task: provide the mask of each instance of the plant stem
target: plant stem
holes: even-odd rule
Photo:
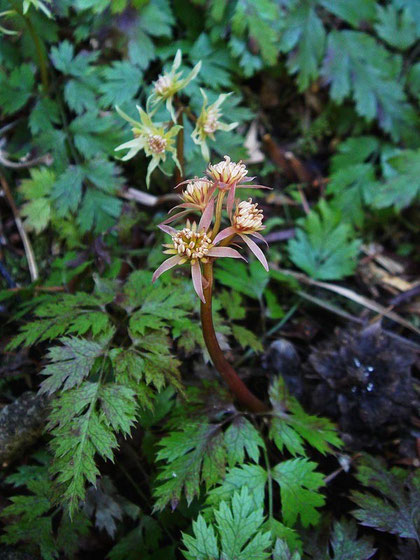
[[[37,55],[39,69],[40,69],[42,85],[43,85],[44,92],[48,92],[49,82],[48,77],[47,62],[41,41],[29,17],[23,14],[23,12],[20,8],[18,2],[12,0],[12,4],[16,12],[21,16],[25,23],[33,41]]]
[[[224,356],[221,350],[215,334],[212,315],[213,266],[213,262],[211,261],[204,265],[203,277],[207,280],[208,284],[204,291],[206,303],[201,302],[201,320],[204,339],[210,356],[216,369],[219,371],[231,391],[240,403],[249,410],[253,412],[263,412],[267,410],[265,404],[261,401],[247,388],[234,369]]]
[[[177,158],[181,168],[181,172],[176,166],[176,183],[177,185],[184,180],[185,172],[184,147],[184,137],[183,118],[183,114],[184,110],[183,106],[180,106],[178,115],[177,120],[177,124],[182,126],[178,133],[177,138]]]
[[[219,231],[221,222],[222,212],[222,205],[225,194],[226,194],[225,191],[219,191],[219,193],[217,199],[215,213],[215,221],[214,226],[212,232],[211,239],[214,239]]]
[[[273,490],[271,470],[270,464],[267,451],[265,445],[263,448],[263,453],[267,472],[268,484],[268,488],[269,510],[269,516],[270,520],[273,519]]]

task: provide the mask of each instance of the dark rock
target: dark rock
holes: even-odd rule
[[[271,343],[263,359],[263,365],[268,371],[274,375],[281,375],[283,378],[290,393],[297,398],[301,398],[303,391],[301,364],[300,358],[293,344],[286,339],[281,338]]]
[[[43,430],[47,413],[48,398],[43,395],[38,395],[32,392],[25,392],[12,403],[3,407],[0,412],[0,464],[6,465],[19,456],[41,436]]]

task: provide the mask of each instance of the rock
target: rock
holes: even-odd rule
[[[35,443],[42,433],[47,415],[48,397],[27,391],[10,404],[3,407],[0,412],[0,465],[6,466],[12,461],[22,454],[30,446]]]

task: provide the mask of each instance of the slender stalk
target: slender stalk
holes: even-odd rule
[[[41,41],[29,17],[24,15],[17,1],[12,0],[12,4],[16,12],[21,16],[25,23],[33,41],[38,60],[38,64],[40,71],[41,75],[41,79],[44,91],[47,92],[49,85],[47,65],[47,60],[43,48]]]
[[[212,232],[211,239],[214,239],[219,231],[221,222],[222,212],[222,206],[224,197],[226,193],[225,191],[219,191],[219,193],[217,199],[215,213],[215,223]]]
[[[265,446],[263,446],[263,453],[266,467],[268,482],[268,488],[269,510],[269,516],[270,520],[273,519],[273,489],[271,469],[267,451]]]
[[[182,126],[178,133],[177,138],[177,158],[181,168],[181,172],[176,166],[176,183],[177,185],[184,180],[185,174],[184,146],[184,138],[183,117],[183,113],[184,109],[182,105],[179,109],[179,113],[177,119],[177,124]]]
[[[267,410],[265,404],[261,401],[247,388],[234,369],[224,356],[218,342],[214,329],[212,313],[213,268],[213,264],[211,261],[204,265],[203,275],[208,284],[204,291],[206,303],[201,302],[201,318],[203,334],[206,345],[214,365],[222,376],[231,391],[242,405],[252,412],[263,412]]]

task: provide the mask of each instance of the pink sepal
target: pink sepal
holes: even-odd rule
[[[166,233],[170,235],[174,235],[178,233],[178,231],[174,228],[170,226],[166,225],[166,223],[164,222],[160,224],[157,227]]]
[[[255,237],[261,241],[264,242],[267,247],[268,247],[268,243],[264,237],[258,232],[254,232],[249,235],[251,235]]]
[[[173,255],[175,256],[171,257],[163,262],[154,273],[152,278],[152,282],[155,282],[159,277],[162,274],[168,270],[172,268],[178,264],[182,258],[180,255]]]
[[[200,265],[198,261],[196,261],[191,267],[191,272],[193,284],[195,290],[198,296],[203,303],[206,303],[204,296],[203,290],[202,277]]]
[[[238,234],[234,227],[229,227],[224,229],[218,233],[213,241],[214,246],[224,239],[232,235]]]
[[[269,269],[268,263],[265,256],[262,251],[254,241],[245,235],[243,234],[239,234],[240,236],[257,258],[263,266],[267,272]]]
[[[228,247],[215,247],[208,251],[208,252],[206,256],[215,257],[221,257],[238,258],[242,259],[246,261],[246,259],[236,250],[232,248]]]
[[[214,212],[214,205],[215,199],[213,198],[214,199],[210,199],[206,207],[203,212],[202,216],[198,225],[198,229],[200,232],[203,228],[206,232],[207,231],[212,221]]]

